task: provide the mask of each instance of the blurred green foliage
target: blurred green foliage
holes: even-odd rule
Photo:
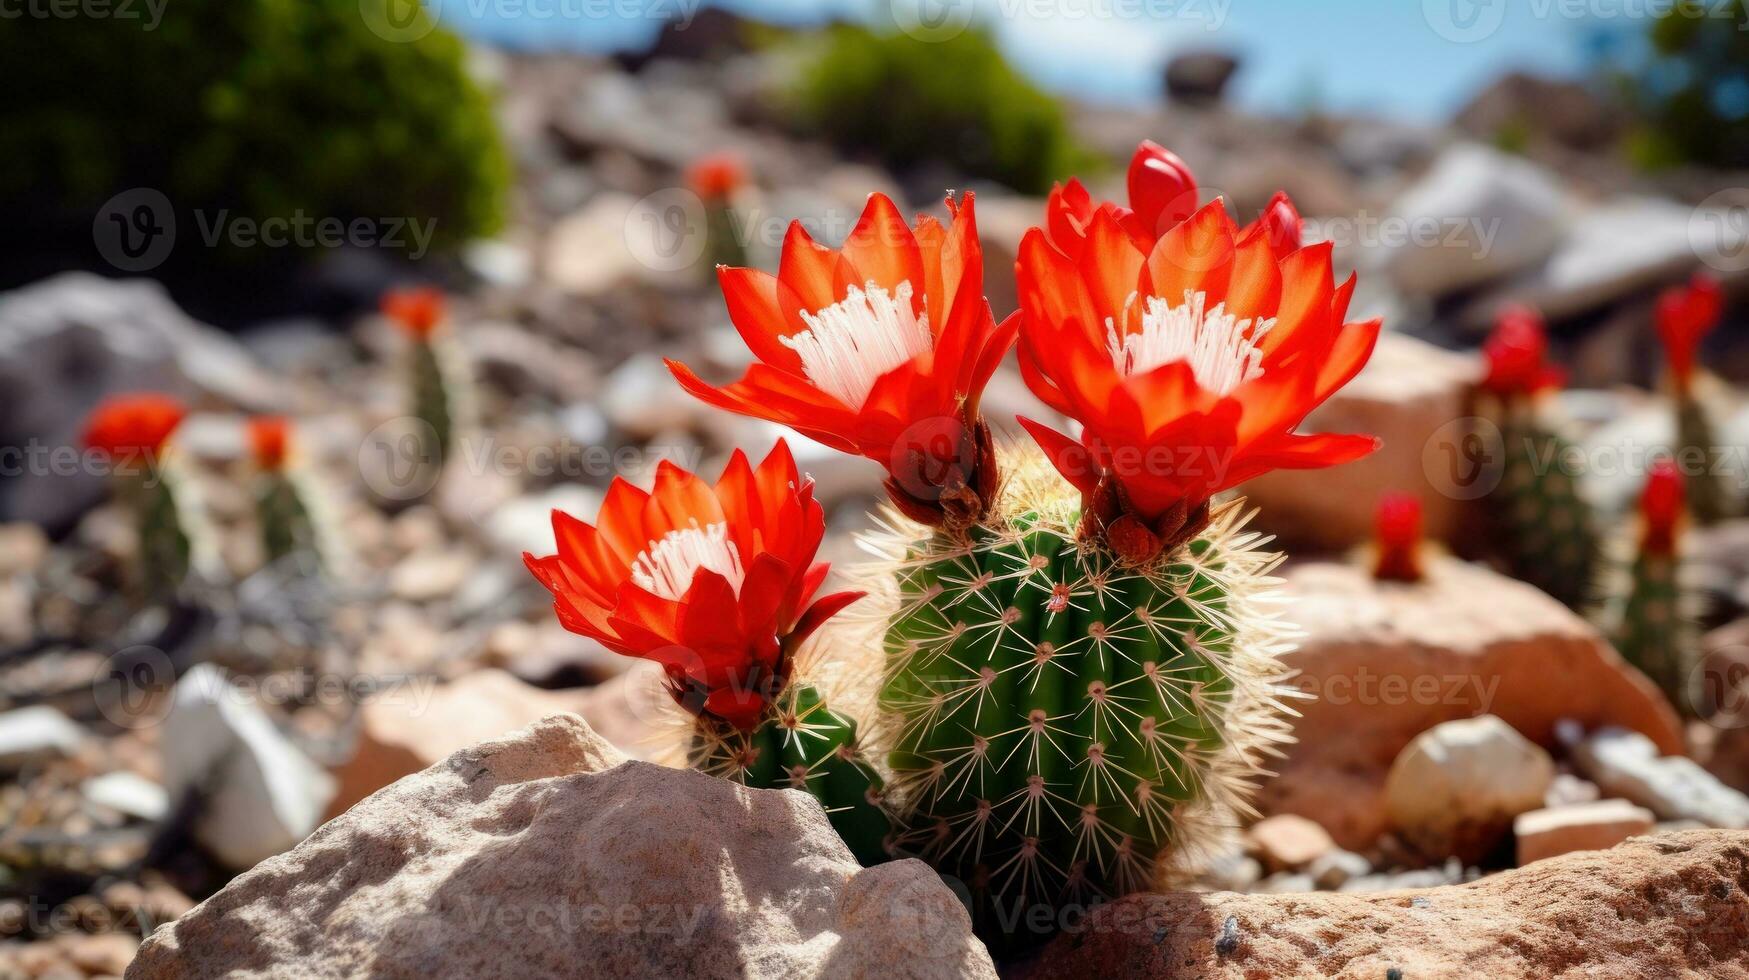
[[[392,40],[371,29],[365,17],[398,5],[396,16],[427,16],[397,0],[159,0],[156,24],[146,2],[134,3],[135,17],[16,18],[0,21],[0,89],[8,93],[8,117],[0,136],[0,204],[89,212],[117,191],[140,186],[163,190],[177,209],[228,208],[237,216],[436,219],[434,241],[450,245],[499,227],[511,173],[488,99],[464,69],[464,47],[456,37],[413,21],[415,40]]]
[[[1627,150],[1636,161],[1649,168],[1689,162],[1728,167],[1749,167],[1749,3],[1744,0],[1683,0],[1654,22],[1649,34],[1654,58],[1631,88],[1641,106],[1641,125],[1631,138]]]
[[[928,42],[902,34],[880,35],[856,26],[831,27],[803,69],[793,96],[799,123],[826,136],[847,152],[872,154],[890,168],[900,171],[930,162],[947,163],[969,176],[993,179],[1021,192],[1041,193],[1087,160],[1070,135],[1061,105],[1017,73],[1003,58],[989,35],[973,28],[944,41]]]

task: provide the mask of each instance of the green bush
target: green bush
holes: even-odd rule
[[[1634,135],[1629,147],[1632,157],[1644,165],[1654,167],[1690,162],[1736,168],[1749,166],[1749,71],[1749,9],[1743,0],[1684,0],[1654,22],[1649,33],[1654,57],[1631,83],[1630,91],[1639,98],[1643,128]]]
[[[112,194],[133,187],[156,187],[181,211],[226,208],[238,217],[388,218],[435,219],[435,241],[450,245],[499,227],[510,172],[489,100],[465,72],[463,44],[440,29],[406,42],[385,39],[365,22],[370,9],[355,0],[132,0],[128,16],[0,19],[0,89],[8,93],[7,121],[0,133],[0,205],[90,213]]]
[[[1004,59],[988,34],[971,29],[945,41],[927,42],[900,34],[883,37],[860,27],[838,26],[829,31],[819,51],[809,59],[793,95],[799,122],[833,140],[847,152],[872,154],[893,170],[903,170],[930,162],[947,163],[969,176],[993,179],[1021,192],[1040,193],[1075,170],[1084,157],[1070,136],[1059,104],[1019,75]]]

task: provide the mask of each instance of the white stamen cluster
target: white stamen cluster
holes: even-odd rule
[[[850,408],[860,410],[879,377],[934,347],[927,316],[917,317],[912,306],[913,289],[909,282],[901,282],[891,295],[871,281],[863,288],[851,287],[845,299],[813,314],[801,313],[809,329],[780,340],[798,354],[809,382]]]
[[[1125,377],[1145,373],[1161,366],[1181,361],[1189,364],[1200,387],[1224,397],[1241,384],[1262,376],[1260,340],[1275,324],[1275,318],[1239,319],[1225,310],[1224,302],[1206,310],[1206,293],[1186,291],[1182,303],[1173,307],[1160,297],[1147,297],[1140,332],[1120,334],[1112,319],[1107,317],[1108,346],[1115,366]]]
[[[736,545],[728,538],[726,521],[700,527],[695,520],[690,527],[671,530],[658,541],[652,540],[631,564],[632,579],[640,588],[662,598],[676,601],[684,596],[699,568],[706,568],[723,575],[738,595],[745,573]]]

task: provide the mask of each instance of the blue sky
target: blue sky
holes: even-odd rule
[[[1214,47],[1241,55],[1245,66],[1234,82],[1234,98],[1254,110],[1293,111],[1312,103],[1331,110],[1368,112],[1416,121],[1443,120],[1491,79],[1514,67],[1565,76],[1581,72],[1598,34],[1637,35],[1645,24],[1631,14],[1648,5],[1628,0],[921,0],[707,0],[718,5],[783,23],[818,23],[832,16],[891,24],[890,1],[903,12],[972,13],[993,27],[1012,60],[1049,89],[1103,101],[1138,102],[1157,97],[1160,64],[1175,51]],[[602,51],[643,43],[668,16],[694,8],[702,0],[425,0],[440,4],[440,21],[463,34],[519,45]]]

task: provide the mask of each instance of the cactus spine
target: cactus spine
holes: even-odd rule
[[[1493,509],[1501,548],[1512,575],[1537,586],[1571,608],[1582,608],[1593,596],[1601,546],[1592,509],[1579,493],[1576,474],[1568,472],[1564,461],[1572,457],[1575,446],[1537,420],[1529,402],[1508,403],[1502,429],[1504,462],[1501,480],[1495,491]]]
[[[753,731],[744,731],[702,715],[696,720],[688,752],[688,762],[693,768],[755,788],[790,788],[805,791],[819,799],[832,824],[860,862],[866,866],[887,860],[892,842],[892,826],[884,804],[884,783],[859,744],[857,725],[852,719],[831,709],[816,687],[806,684],[794,684],[778,697],[769,716]]]
[[[1123,566],[1104,546],[1080,540],[1077,495],[1038,473],[1016,475],[1003,507],[964,535],[899,526],[872,545],[892,556],[893,591],[880,707],[906,845],[967,884],[981,931],[999,944],[1014,936],[1015,914],[1139,890],[1158,881],[1171,856],[1193,854],[1240,811],[1261,751],[1287,736],[1278,718],[1281,632],[1262,607],[1260,593],[1279,557],[1259,551],[1260,536],[1246,531],[1239,503],[1219,506],[1204,533],[1146,567]]]

